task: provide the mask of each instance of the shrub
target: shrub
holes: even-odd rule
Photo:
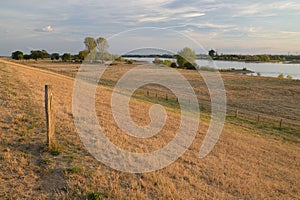
[[[259,72],[257,72],[257,76],[260,77],[261,75],[261,73]]]
[[[165,60],[164,59],[163,64],[169,67],[171,66],[171,61],[169,60]]]
[[[155,64],[162,64],[163,61],[161,60],[157,57],[155,57],[155,58],[152,62]]]
[[[65,170],[69,173],[78,173],[82,172],[82,169],[78,167],[70,167],[72,168],[68,168]]]
[[[177,68],[177,64],[174,62],[172,62],[170,66],[172,68]]]
[[[290,80],[294,79],[291,77],[293,76],[288,75],[287,76],[286,78]]]
[[[279,79],[283,79],[284,77],[283,73],[279,74],[278,77]]]
[[[188,62],[184,64],[184,68],[187,69],[192,70],[196,70],[196,64],[193,64],[189,62]]]
[[[129,60],[127,59],[124,61],[128,64],[133,64],[133,60]]]
[[[101,194],[96,192],[92,192],[88,193],[88,200],[102,200]]]

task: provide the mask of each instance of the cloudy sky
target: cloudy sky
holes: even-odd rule
[[[204,50],[216,49],[221,53],[247,53],[251,54],[260,53],[300,53],[300,0],[283,0],[279,1],[269,0],[243,0],[239,1],[231,0],[194,0],[188,1],[178,0],[85,0],[43,1],[37,0],[12,0],[1,2],[0,13],[0,55],[10,55],[13,50],[20,50],[27,53],[34,49],[45,49],[49,52],[57,52],[62,53],[67,52],[76,53],[84,48],[83,40],[85,36],[113,38],[117,35],[123,36],[111,41],[112,45],[111,51],[115,53],[123,53],[127,50],[142,47],[156,47],[163,41],[170,50],[175,51],[189,44],[172,34],[173,33],[184,34],[203,46]],[[155,27],[164,30],[152,32],[148,27]]]

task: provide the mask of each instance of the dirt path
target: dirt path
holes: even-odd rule
[[[229,124],[225,128],[218,143],[212,153],[204,159],[200,160],[197,156],[207,128],[207,123],[202,123],[194,142],[186,153],[174,163],[164,169],[154,172],[142,174],[131,174],[115,171],[97,161],[86,151],[77,134],[72,117],[72,97],[73,79],[54,73],[0,60],[0,69],[0,150],[0,199],[86,199],[88,194],[99,194],[106,199],[225,199],[297,199],[300,195],[299,185],[300,175],[300,144],[286,141],[274,136],[265,135],[260,130],[244,128]],[[99,121],[103,126],[108,137],[121,148],[136,151],[141,147],[143,151],[147,151],[158,148],[164,145],[174,136],[176,125],[179,119],[177,113],[168,113],[170,118],[167,122],[165,131],[154,138],[145,141],[132,139],[124,134],[115,126],[110,109],[110,91],[100,86],[97,95],[102,101],[97,103],[96,107]],[[55,96],[54,102],[56,121],[56,131],[55,135],[57,147],[54,152],[44,148],[45,140],[44,108],[43,101],[45,84],[52,84]],[[132,100],[132,115],[139,124],[147,120],[147,110],[150,104]]]

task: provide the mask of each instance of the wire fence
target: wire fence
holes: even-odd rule
[[[300,121],[290,119],[275,115],[269,115],[265,113],[257,112],[246,109],[241,108],[227,105],[226,108],[226,115],[227,119],[239,119],[245,122],[247,122],[257,126],[263,128],[267,127],[288,132],[292,134],[300,134]],[[178,98],[171,92],[159,90],[150,90],[145,88],[140,90],[136,92],[136,95],[139,99],[142,96],[152,102],[157,102],[155,101],[162,102],[172,107],[179,108]],[[210,100],[198,98],[200,110],[209,113],[211,112],[211,104]]]

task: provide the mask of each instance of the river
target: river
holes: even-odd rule
[[[282,73],[285,77],[289,75],[294,79],[299,79],[300,81],[300,64],[295,64],[273,63],[250,63],[231,61],[222,61],[200,60],[196,60],[196,63],[200,66],[208,66],[220,69],[227,69],[231,68],[240,69],[247,68],[247,69],[255,72],[254,76],[255,75],[260,72],[261,76],[273,77],[278,77],[278,75]],[[139,61],[143,60],[144,61],[151,62],[155,59],[151,58],[126,58],[128,59],[139,60]],[[164,60],[163,58],[160,59]]]

